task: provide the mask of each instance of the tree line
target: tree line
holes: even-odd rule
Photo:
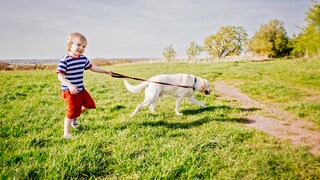
[[[205,52],[213,58],[223,58],[229,56],[235,56],[239,55],[243,52],[249,52],[257,56],[261,56],[274,58],[290,56],[297,57],[308,57],[315,56],[320,54],[320,5],[317,0],[312,0],[313,3],[306,13],[306,19],[307,25],[303,27],[300,27],[301,31],[298,35],[294,34],[291,38],[288,36],[284,26],[284,22],[276,19],[272,19],[265,24],[260,25],[260,27],[258,31],[254,33],[253,37],[249,39],[245,29],[240,26],[228,26],[222,27],[214,34],[212,34],[205,38],[202,46],[198,45],[194,40],[185,49],[188,59],[194,59],[203,52]],[[170,45],[163,50],[163,57],[169,62],[173,60],[176,56],[176,52],[173,47],[173,45]]]

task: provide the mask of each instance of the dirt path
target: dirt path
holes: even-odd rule
[[[240,104],[241,108],[249,109],[252,108],[260,109],[263,112],[258,114],[253,112],[245,116],[250,122],[244,125],[251,127],[270,134],[280,139],[286,140],[289,139],[292,143],[305,146],[310,147],[310,152],[315,154],[320,155],[320,132],[311,130],[314,126],[313,123],[306,121],[302,119],[298,119],[291,114],[282,110],[262,104],[256,101],[251,99],[246,95],[240,92],[238,89],[228,85],[223,81],[216,81],[214,84],[216,93],[222,98],[230,100],[235,101]]]

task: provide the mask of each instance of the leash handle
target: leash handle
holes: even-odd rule
[[[118,78],[126,78],[124,76],[113,74],[111,74],[111,77]]]
[[[121,74],[120,74],[113,72],[111,74],[112,77],[117,78],[128,78],[128,77]]]

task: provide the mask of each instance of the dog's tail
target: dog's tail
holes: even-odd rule
[[[124,79],[124,83],[126,87],[130,92],[137,93],[146,88],[147,87],[147,83],[145,82],[142,83],[138,85],[134,86],[130,84],[125,80]]]

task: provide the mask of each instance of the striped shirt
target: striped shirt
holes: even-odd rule
[[[77,91],[81,92],[82,91],[84,87],[83,80],[83,76],[84,70],[90,69],[92,65],[90,62],[85,56],[81,55],[77,58],[72,57],[68,55],[66,55],[61,59],[60,60],[57,69],[57,73],[61,73],[65,75],[65,77],[70,83],[74,85],[80,90]],[[65,91],[70,89],[66,86],[62,84],[62,90]]]

